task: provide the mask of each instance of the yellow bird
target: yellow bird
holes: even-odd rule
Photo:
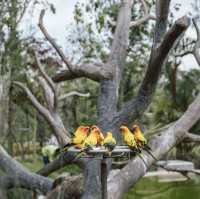
[[[139,150],[136,143],[134,134],[130,131],[128,127],[124,126],[121,126],[120,129],[121,132],[123,137],[124,142],[129,146],[129,148],[135,152],[138,152]]]
[[[139,125],[135,124],[134,126],[133,124],[132,131],[135,137],[135,141],[136,141],[138,147],[145,150],[146,151],[157,161],[157,158],[152,154],[151,149],[148,145],[147,142],[146,138],[144,137],[143,133],[140,128]]]
[[[78,144],[79,149],[81,149],[79,154],[75,157],[75,160],[82,157],[82,156],[87,154],[88,150],[92,149],[93,147],[97,146],[99,136],[100,132],[98,129],[95,128],[91,130],[91,132],[88,137],[84,140],[83,144],[79,145]]]
[[[99,133],[97,143],[98,146],[102,146],[103,144],[104,136],[99,127],[95,125],[94,124],[91,128],[91,130],[97,130]]]
[[[116,145],[116,140],[113,136],[111,132],[107,132],[107,134],[104,140],[103,139],[103,144],[108,151],[108,155],[111,156],[112,152]]]
[[[74,136],[69,144],[68,144],[63,147],[63,151],[65,152],[66,151],[71,147],[73,146],[77,148],[80,148],[84,141],[87,137],[89,132],[90,127],[88,126],[81,126],[79,127],[78,127],[74,134]]]
[[[100,136],[100,131],[98,129],[94,128],[91,130],[91,132],[88,137],[84,140],[83,145],[83,149],[84,151],[92,148],[98,145],[98,140]]]
[[[72,143],[75,145],[77,145],[82,144],[88,135],[88,134],[90,127],[88,126],[81,126],[75,131],[74,136],[72,139]]]
[[[132,133],[134,134],[136,142],[139,147],[143,147],[143,146],[147,145],[147,141],[144,136],[139,126],[137,125],[133,125],[132,129]]]
[[[138,155],[148,169],[148,165],[147,164],[140,153],[141,153],[141,152],[140,148],[138,148],[135,138],[134,134],[130,131],[128,127],[124,126],[122,126],[121,125],[120,130],[123,136],[124,142],[128,145],[130,149]]]

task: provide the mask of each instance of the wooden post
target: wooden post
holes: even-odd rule
[[[107,181],[108,171],[106,158],[103,158],[101,161],[101,187],[102,195],[102,199],[107,199]]]

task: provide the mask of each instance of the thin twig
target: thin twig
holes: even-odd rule
[[[48,84],[52,90],[52,91],[54,95],[54,107],[56,110],[58,102],[57,97],[57,91],[55,85],[52,80],[48,75],[43,68],[41,63],[38,57],[38,55],[36,51],[34,51],[35,61],[36,59],[36,64],[41,74]]]
[[[133,27],[138,26],[149,20],[156,20],[156,17],[150,14],[149,15],[149,10],[147,5],[145,1],[146,0],[140,0],[141,3],[143,8],[144,14],[145,15],[141,18],[137,20],[133,21],[130,23],[130,27]]]
[[[67,98],[75,95],[81,97],[90,97],[90,93],[81,93],[77,91],[72,91],[70,92],[60,96],[59,99],[59,100],[63,100]]]
[[[44,35],[45,37],[49,42],[55,49],[57,53],[58,53],[62,60],[66,65],[71,73],[73,73],[72,67],[73,67],[69,60],[67,58],[64,54],[60,47],[59,47],[55,41],[49,34],[43,24],[43,18],[45,14],[45,10],[43,9],[40,14],[39,20],[39,24],[38,25],[40,29]]]

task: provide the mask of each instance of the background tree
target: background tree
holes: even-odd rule
[[[45,37],[59,55],[60,59],[65,66],[65,70],[53,76],[54,83],[48,74],[43,68],[41,55],[35,48],[33,60],[38,70],[39,85],[43,88],[42,99],[20,82],[13,83],[23,89],[36,110],[46,119],[57,138],[61,146],[65,145],[69,140],[69,132],[62,121],[59,111],[59,98],[58,87],[54,82],[58,82],[65,80],[73,80],[82,77],[95,81],[95,86],[99,88],[97,108],[97,124],[101,127],[104,132],[112,130],[119,143],[121,142],[121,137],[118,131],[122,124],[130,125],[136,119],[141,118],[149,106],[153,99],[154,94],[163,70],[166,65],[168,54],[182,37],[185,31],[189,26],[189,19],[185,16],[176,21],[172,26],[168,28],[168,18],[170,1],[162,0],[156,1],[156,16],[150,16],[147,10],[148,6],[144,1],[140,1],[143,8],[145,16],[136,20],[133,13],[137,8],[132,0],[122,0],[121,2],[115,1],[107,4],[103,4],[99,1],[94,1],[100,4],[91,4],[99,15],[100,5],[112,6],[118,16],[111,15],[110,37],[110,42],[107,46],[106,52],[103,52],[105,46],[93,54],[93,50],[89,50],[85,59],[77,64],[70,62],[56,42],[48,33],[43,23],[44,11],[41,12],[39,26]],[[5,188],[20,187],[36,191],[38,190],[46,195],[51,189],[52,185],[52,181],[40,175],[46,176],[55,170],[72,161],[75,157],[69,153],[61,156],[56,160],[45,167],[36,174],[30,172],[7,154],[2,147],[0,150],[0,168],[7,174],[0,179],[1,186]],[[190,105],[182,116],[156,135],[150,140],[150,145],[155,156],[159,159],[179,142],[184,139],[195,140],[194,135],[187,132],[199,119],[200,108],[199,95],[195,94],[196,99]],[[108,198],[122,198],[123,194],[130,189],[145,173],[155,160],[144,152],[144,157],[148,167],[137,157],[133,159],[125,166],[114,175],[111,175],[108,181]],[[84,169],[85,192],[81,198],[101,198],[100,191],[101,187],[100,180],[100,160],[87,159],[76,162]],[[137,47],[137,41],[143,38],[137,31],[130,34],[130,31],[150,19],[155,19],[156,23],[154,28],[153,39],[149,61],[146,67],[147,60],[143,58],[144,64],[139,62],[144,53],[139,54],[140,59],[136,59],[135,54],[141,46]],[[126,91],[127,98],[123,96],[125,88],[122,87],[128,84],[126,80],[123,86],[122,80],[127,75],[131,79],[128,72],[124,69],[128,67],[134,67],[138,61],[141,65],[140,71],[145,70],[144,77],[134,81],[129,86],[129,90],[133,89],[133,93]],[[102,30],[102,26],[106,26],[104,16],[98,18],[98,24],[104,24],[96,28]],[[83,176],[79,176],[74,179],[68,177],[68,181],[82,182]],[[94,56],[99,58],[98,63],[94,63]],[[149,48],[142,44],[145,53]],[[66,195],[72,190],[65,188]],[[120,99],[120,86],[123,93]],[[80,191],[77,186],[75,192]],[[140,86],[137,85],[140,79]],[[76,17],[80,14],[76,12]],[[138,40],[134,38],[138,35]],[[97,56],[96,53],[101,53]],[[135,45],[133,49],[130,48]],[[12,174],[12,181],[10,177]]]

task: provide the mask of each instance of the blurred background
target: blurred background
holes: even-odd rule
[[[52,47],[45,39],[38,27],[39,16],[41,9],[46,9],[44,24],[50,34],[62,48],[66,54],[74,64],[78,64],[90,61],[106,60],[112,40],[118,8],[118,0],[40,0],[11,0],[0,2],[0,83],[5,82],[0,88],[3,97],[0,101],[0,143],[7,149],[8,153],[34,172],[43,167],[42,148],[48,145],[58,145],[52,134],[52,130],[46,121],[33,107],[22,90],[15,86],[6,89],[10,81],[19,81],[25,83],[31,90],[40,102],[44,104],[43,92],[37,81],[38,74],[31,51],[32,47],[37,50],[47,73],[52,76],[66,68]],[[183,38],[171,53],[150,107],[145,113],[140,122],[147,137],[156,133],[162,128],[180,117],[200,91],[200,69],[192,54],[196,38],[196,32],[192,24]],[[97,100],[99,87],[96,82],[86,79],[79,79],[60,83],[60,96],[75,91],[86,95],[82,96],[70,95],[59,100],[59,112],[67,129],[72,133],[80,124],[95,124],[97,120]],[[153,36],[154,21],[149,21],[139,26],[132,28],[130,34],[130,42],[128,52],[128,57],[121,85],[119,107],[137,93],[141,81],[148,62]],[[131,198],[142,199],[146,198],[159,199],[195,199],[200,198],[199,180],[191,181],[158,183],[158,178],[144,178],[125,198]],[[183,160],[193,162],[196,169],[200,168],[200,148],[198,143],[181,143],[168,154],[165,159],[176,160]],[[185,14],[191,17],[199,17],[200,9],[200,0],[172,0],[169,24]],[[8,197],[14,199],[23,198],[30,198],[30,192],[19,190],[11,190]],[[79,173],[80,169],[74,165],[65,167],[65,168],[51,175],[52,179],[64,172]],[[142,8],[137,0],[133,9],[132,20],[142,17]],[[155,8],[155,0],[150,0],[146,2],[150,9],[150,13],[154,14]],[[195,134],[200,134],[200,121],[190,131]]]

